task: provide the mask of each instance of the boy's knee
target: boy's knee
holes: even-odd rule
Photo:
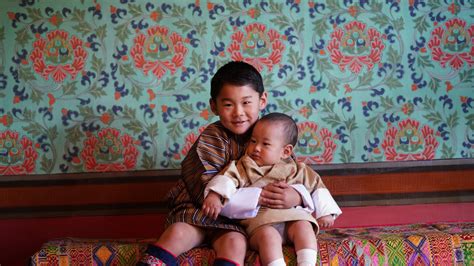
[[[282,242],[281,237],[279,232],[272,226],[262,226],[256,230],[252,237],[253,239],[257,239],[258,241],[262,243],[267,242],[273,243],[278,241]]]
[[[224,248],[230,248],[241,251],[247,249],[247,242],[246,237],[242,234],[238,232],[229,232],[222,235],[215,242],[214,240],[214,245],[215,249]]]
[[[171,225],[165,230],[165,231],[162,236],[166,237],[168,240],[177,241],[186,241],[186,239],[189,239],[190,235],[192,235],[191,229],[192,229],[188,224],[182,223],[175,223]]]
[[[289,236],[293,235],[296,233],[306,234],[310,233],[314,231],[313,225],[308,221],[304,220],[301,220],[297,221],[287,222],[287,232]]]
[[[227,254],[231,249],[233,253],[238,254],[245,253],[247,249],[247,242],[246,238],[243,234],[236,232],[228,232],[221,235],[213,241],[213,247],[219,255],[220,254]]]

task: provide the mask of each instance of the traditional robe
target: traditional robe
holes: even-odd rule
[[[226,199],[230,199],[234,194],[238,188],[247,187],[263,187],[268,184],[278,181],[284,181],[290,185],[301,184],[312,194],[315,208],[320,210],[324,209],[323,214],[316,214],[318,218],[325,215],[334,214],[339,215],[341,211],[328,191],[319,175],[310,167],[303,163],[296,162],[292,157],[288,159],[271,166],[259,166],[247,155],[245,155],[237,161],[233,161],[220,173],[213,178],[208,184],[206,188],[206,193],[211,190],[216,192]],[[305,220],[313,223],[317,228],[317,223],[313,216],[302,208],[276,209],[265,208],[261,207],[254,218],[245,219],[241,220],[241,224],[245,226],[247,233],[251,235],[255,229],[262,225],[299,220]]]

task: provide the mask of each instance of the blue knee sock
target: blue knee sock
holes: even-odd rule
[[[214,261],[213,266],[238,266],[238,264],[230,260],[222,258],[216,258]]]
[[[168,266],[178,266],[178,261],[176,257],[173,254],[166,250],[158,246],[153,245],[149,244],[145,252],[144,257],[150,256],[156,258],[157,258]],[[147,263],[142,260],[138,265],[148,265],[148,263]]]

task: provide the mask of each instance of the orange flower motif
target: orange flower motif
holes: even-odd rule
[[[305,163],[310,164],[320,164],[329,163],[333,161],[333,156],[337,147],[333,140],[332,133],[328,129],[324,128],[318,131],[318,125],[313,122],[305,122],[298,124],[298,145],[295,152],[298,154],[298,160]]]
[[[34,147],[33,142],[25,136],[19,139],[19,133],[14,131],[6,130],[8,131],[0,132],[0,175],[13,175],[30,174],[34,173],[37,157],[38,159],[38,154]]]
[[[120,131],[114,128],[106,128],[99,131],[96,135],[92,135],[84,141],[84,148],[80,154],[81,158],[87,171],[93,171],[102,172],[107,171],[123,171],[135,169],[137,160],[139,154],[132,137],[127,134],[120,135]]]
[[[131,55],[135,63],[135,66],[143,71],[147,76],[150,71],[158,78],[162,78],[168,70],[173,74],[183,66],[187,49],[184,45],[182,37],[173,31],[172,35],[168,33],[168,28],[159,26],[148,28],[147,35],[140,33],[135,37],[133,46],[131,49]]]
[[[260,23],[254,23],[246,26],[245,29],[245,33],[241,31],[236,31],[232,36],[232,41],[227,50],[231,55],[231,59],[237,61],[243,61],[251,64],[261,72],[265,66],[271,71],[274,66],[279,64],[281,60],[283,51],[285,47],[281,40],[281,37],[279,33],[273,29],[267,30],[265,25]]]
[[[69,74],[74,80],[79,72],[80,74],[84,68],[87,57],[87,53],[83,47],[83,42],[74,35],[70,38],[67,32],[60,30],[56,30],[48,33],[47,36],[47,40],[42,38],[41,35],[33,44],[34,49],[29,57],[33,64],[33,69],[45,79],[47,80],[51,74],[54,81],[58,83],[63,81]]]
[[[345,25],[344,30],[338,27],[334,27],[334,31],[331,35],[331,40],[327,46],[332,62],[338,65],[341,71],[344,71],[347,66],[350,71],[357,74],[361,71],[364,66],[367,66],[368,70],[372,70],[373,66],[380,62],[382,53],[385,46],[382,42],[381,35],[375,28],[366,29],[366,24],[358,21],[353,21]]]
[[[353,17],[357,17],[356,16],[358,12],[358,10],[357,6],[353,5],[354,6],[350,6],[348,9],[348,13]]]
[[[428,46],[431,50],[431,54],[434,61],[438,61],[443,68],[449,65],[452,69],[459,70],[466,62],[471,68],[474,64],[474,54],[473,50],[474,30],[474,24],[467,26],[466,21],[456,18],[446,21],[444,26],[437,27],[433,30]]]
[[[410,119],[402,120],[398,125],[398,128],[394,127],[390,127],[385,134],[385,138],[382,143],[382,149],[384,150],[385,156],[388,161],[426,160],[429,160],[434,158],[436,150],[439,144],[435,137],[434,130],[427,125],[423,126],[421,129],[418,121]]]

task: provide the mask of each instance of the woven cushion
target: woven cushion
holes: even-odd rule
[[[362,228],[356,228],[334,229],[323,232],[318,236],[318,265],[445,265],[474,265],[474,223],[452,223],[450,224],[426,224]],[[62,238],[50,241],[44,244],[40,250],[31,257],[31,265],[134,265],[140,257],[147,243],[153,243],[156,239],[100,240],[93,239]],[[212,265],[215,255],[212,249],[206,248],[195,248],[179,256],[180,265]],[[297,265],[293,247],[284,246],[285,259],[288,265]],[[260,265],[258,256],[255,252],[249,251],[246,258],[246,265]]]

